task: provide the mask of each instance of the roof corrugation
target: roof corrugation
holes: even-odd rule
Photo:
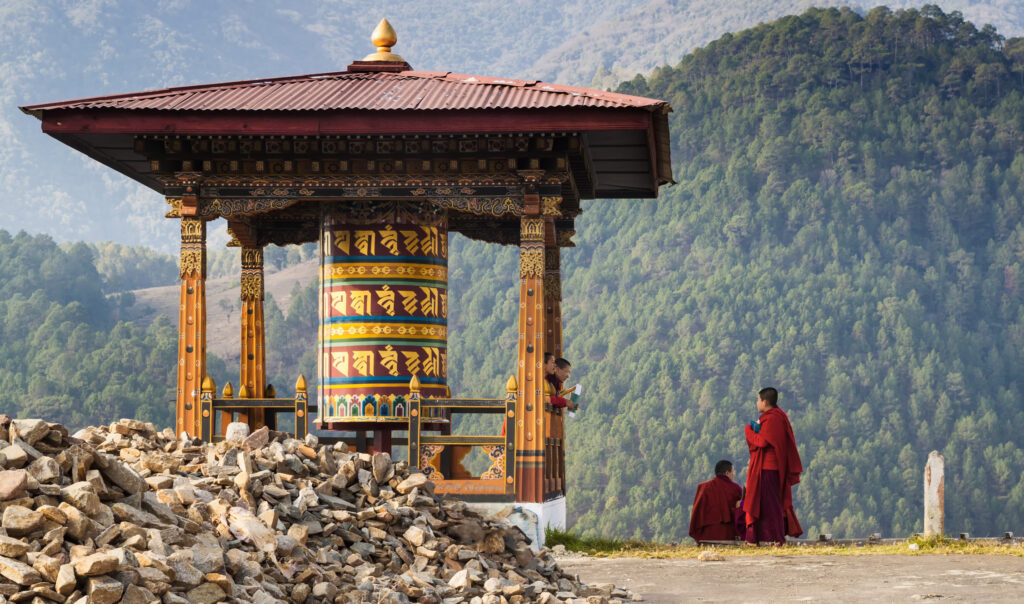
[[[177,111],[303,111],[351,110],[451,110],[547,108],[566,107],[653,108],[665,105],[663,101],[608,92],[529,81],[503,79],[438,72],[403,71],[399,72],[343,72],[173,88],[35,105],[21,108],[27,112],[60,109],[102,109]]]

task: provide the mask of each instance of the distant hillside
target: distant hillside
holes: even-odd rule
[[[807,533],[906,535],[921,528],[921,471],[928,452],[937,448],[947,457],[947,530],[982,535],[1024,529],[1024,438],[1021,434],[1024,350],[1024,224],[1024,45],[931,7],[921,12],[815,10],[729,35],[619,90],[669,100],[677,184],[656,201],[594,201],[578,221],[577,247],[564,252],[566,351],[586,389],[586,409],[569,423],[569,522],[585,534],[683,539],[694,490],[721,457],[747,464],[741,426],[756,416],[753,396],[764,384],[780,387],[783,407],[791,413],[806,471],[795,500]],[[486,371],[474,362],[450,366],[457,392],[481,393],[501,382],[494,352],[514,340],[514,302],[509,299],[514,254],[470,242],[451,264],[472,263],[475,288],[450,305],[467,311],[451,358],[487,360]]]

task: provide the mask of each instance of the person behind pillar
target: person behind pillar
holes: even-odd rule
[[[715,478],[699,484],[694,500],[689,529],[689,534],[698,544],[704,541],[733,541],[737,536],[736,516],[743,494],[742,487],[734,482],[735,472],[732,462],[722,459],[715,466]]]
[[[564,408],[568,407],[570,411],[575,411],[577,407],[577,403],[572,403],[567,399],[559,395],[563,388],[565,382],[571,375],[571,365],[568,360],[561,358],[556,359],[549,353],[545,357],[545,381],[546,379],[545,391],[553,407],[560,408]],[[549,354],[552,360],[549,366],[547,360]]]
[[[758,420],[751,421],[744,429],[750,454],[750,464],[747,471],[746,493],[743,505],[746,523],[745,540],[749,543],[763,543],[784,544],[786,535],[798,538],[803,532],[793,509],[792,496],[792,487],[799,482],[802,471],[802,463],[795,444],[795,440],[790,422],[786,413],[778,407],[778,391],[769,387],[758,391],[757,409],[761,414]]]

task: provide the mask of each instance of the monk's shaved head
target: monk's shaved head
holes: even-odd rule
[[[760,390],[758,394],[759,399],[763,401],[769,405],[769,407],[774,408],[778,406],[778,391],[774,388],[768,387]]]
[[[716,463],[715,470],[716,476],[721,476],[726,474],[733,469],[733,465],[730,461],[726,460],[721,460]]]

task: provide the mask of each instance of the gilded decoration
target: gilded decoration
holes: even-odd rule
[[[544,222],[542,218],[521,218],[521,242],[542,242],[544,239]]]
[[[537,278],[542,278],[544,275],[544,248],[540,246],[534,247],[527,247],[523,246],[520,250],[520,279]]]
[[[184,279],[190,277],[205,277],[205,250],[201,248],[189,247],[190,248],[182,247],[180,259],[180,277]]]
[[[560,205],[562,201],[562,196],[546,196],[548,197],[541,197],[542,215],[547,216],[561,216],[562,214],[560,209]]]
[[[242,269],[257,269],[262,271],[264,263],[263,258],[263,249],[256,247],[243,247],[241,251],[241,265]]]
[[[440,207],[483,216],[522,216],[522,205],[514,198],[510,196],[504,197],[435,197],[431,200]]]
[[[205,243],[206,235],[205,221],[197,218],[187,217],[181,218],[181,239],[182,243]]]
[[[182,199],[179,197],[168,197],[164,199],[171,208],[165,214],[165,218],[181,218],[180,209],[181,211]]]
[[[240,277],[240,296],[242,301],[254,301],[264,299],[264,287],[262,270],[258,273],[251,273],[243,272]]]
[[[444,480],[445,478],[440,469],[440,457],[445,447],[444,445],[421,445],[419,459],[420,470],[432,481]]]
[[[505,446],[482,446],[481,448],[491,461],[491,466],[479,477],[482,479],[503,479],[505,476],[505,461],[506,451]]]
[[[296,203],[299,199],[279,198],[233,198],[229,199],[216,198],[200,201],[199,215],[206,217],[216,216],[227,217],[262,213],[286,208]]]
[[[181,222],[180,278],[195,277],[205,278],[205,263],[206,224],[203,220],[191,217],[182,217]]]
[[[556,233],[557,245],[560,247],[575,247],[575,243],[572,241],[572,237],[576,234],[575,230],[560,230]]]

